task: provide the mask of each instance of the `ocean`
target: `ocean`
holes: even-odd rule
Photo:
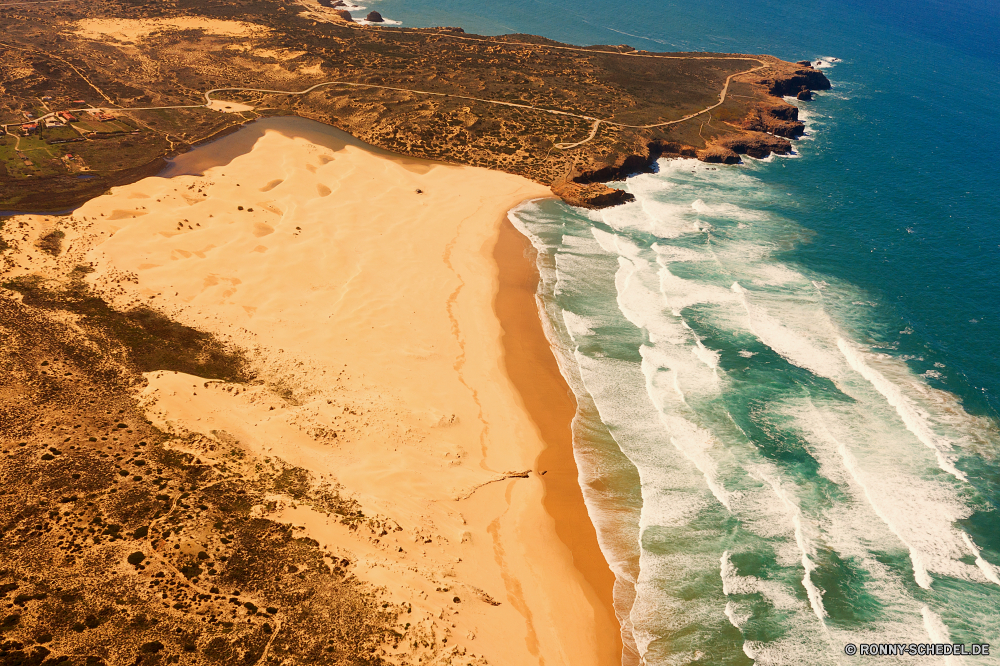
[[[652,51],[699,50],[772,54],[790,60],[811,59],[824,69],[834,87],[799,105],[808,129],[792,155],[717,167],[690,160],[660,160],[655,171],[615,184],[636,195],[634,203],[594,213],[549,200],[524,204],[509,216],[539,251],[539,307],[556,355],[581,407],[574,423],[574,444],[587,505],[616,578],[615,599],[629,664],[842,664],[865,658],[845,655],[846,644],[990,643],[1000,652],[1000,433],[1000,186],[995,125],[1000,104],[1000,5],[984,0],[895,4],[867,1],[701,1],[511,0],[502,4],[455,0],[380,0],[362,4],[405,26],[455,25],[480,34],[533,33],[575,44],[625,44]],[[881,657],[882,663],[989,664],[991,657]]]

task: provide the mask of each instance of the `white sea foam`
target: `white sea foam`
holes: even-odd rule
[[[748,222],[760,221],[766,219],[766,215],[759,211],[746,209],[730,203],[725,203],[709,204],[699,198],[692,202],[691,208],[696,214],[712,217],[723,218],[729,220],[736,220]]]
[[[606,458],[588,439],[579,437],[586,410],[596,410],[583,382],[569,330],[561,332],[558,326],[558,306],[539,296],[537,302],[544,332],[552,347],[561,373],[577,397],[578,411],[573,421],[574,453],[587,510],[596,528],[599,546],[616,579],[613,592],[615,613],[620,623],[624,652],[637,661],[641,655],[635,637],[636,631],[631,618],[637,595],[634,561],[638,555],[638,545],[634,537],[629,538],[633,531],[632,526],[639,522],[638,516],[629,522],[630,509],[613,503],[593,491],[592,482],[598,482],[608,466]],[[533,233],[522,217],[528,220],[539,213],[539,207],[533,202],[519,207],[507,216],[518,230],[529,238],[538,252],[537,263],[541,279],[540,291],[552,293],[554,285],[559,278],[546,261],[548,248],[540,236]],[[583,239],[562,235],[561,245],[582,253],[602,251],[592,238]],[[586,318],[564,311],[564,322],[567,328],[574,327],[578,335],[587,327],[587,334],[592,334]]]
[[[394,20],[383,17],[383,20],[380,22],[372,22],[367,20],[363,18],[354,18],[354,22],[363,25],[402,25],[401,21]],[[362,7],[358,9],[362,10],[366,8]]]
[[[951,643],[950,632],[940,617],[925,605],[922,610],[924,625],[931,643]],[[956,666],[963,661],[960,657],[950,656],[944,656],[943,662],[948,666]]]
[[[963,532],[961,535],[965,543],[974,557],[976,564],[980,569],[987,580],[997,585],[1000,585],[1000,577],[998,577],[996,567],[984,560],[981,555],[981,550],[975,544],[967,534]]]
[[[905,528],[897,524],[898,511],[891,514],[882,505],[881,498],[875,498],[864,478],[856,459],[845,444],[836,440],[820,420],[819,426],[822,432],[835,446],[845,468],[853,481],[857,484],[868,503],[876,514],[899,539],[909,552],[915,580],[920,587],[930,589],[932,580],[927,571],[924,555],[908,541]],[[810,404],[815,414],[815,405]]]
[[[762,307],[751,302],[747,291],[737,281],[732,284],[732,291],[739,296],[748,317],[748,327],[761,341],[789,362],[812,372],[818,376],[833,379],[841,375],[843,366],[831,353],[817,344],[817,339],[811,339],[792,329],[770,314]]]
[[[930,589],[933,583],[932,572],[960,580],[986,582],[991,580],[987,572],[993,571],[989,563],[973,566],[960,560],[971,550],[977,558],[979,553],[965,533],[955,527],[955,523],[969,516],[969,511],[953,488],[939,480],[925,478],[927,464],[911,456],[900,458],[899,453],[907,438],[886,429],[886,425],[866,419],[857,404],[849,406],[819,405],[810,400],[801,408],[793,408],[786,412],[800,425],[809,440],[811,453],[823,464],[823,474],[842,485],[855,489],[861,506],[867,505],[875,516],[908,551],[913,569],[914,580],[923,588]],[[851,546],[849,542],[863,539],[873,546],[882,540],[860,506],[838,519],[841,526],[834,525],[835,516],[828,514],[824,532],[831,538],[835,538],[838,551],[854,550],[862,560],[866,558],[860,543]],[[846,473],[845,479],[836,473],[838,463]],[[880,549],[889,550],[892,546],[885,544]]]
[[[834,280],[810,275],[774,259],[777,252],[805,236],[788,222],[754,210],[753,170],[717,170],[689,160],[662,160],[660,172],[631,179],[626,186],[639,200],[629,205],[558,219],[547,206],[522,207],[520,229],[532,225],[544,285],[541,306],[551,321],[546,335],[563,337],[556,355],[578,397],[607,427],[619,448],[639,472],[642,504],[629,545],[606,533],[615,524],[614,509],[597,502],[588,484],[601,480],[599,456],[577,455],[584,495],[616,575],[616,606],[644,664],[684,663],[697,653],[679,650],[663,662],[661,638],[732,625],[752,637],[761,618],[782,623],[783,637],[766,642],[745,641],[743,650],[759,664],[835,664],[845,642],[922,642],[932,624],[913,594],[910,580],[955,604],[954,585],[998,584],[998,571],[956,523],[969,516],[968,487],[938,472],[941,454],[954,467],[957,452],[979,448],[995,452],[996,432],[968,416],[953,396],[929,387],[902,362],[863,352],[837,316],[871,297]],[[837,554],[846,569],[861,568],[864,592],[882,609],[879,620],[845,631],[818,581],[818,566],[829,576]],[[776,372],[773,361],[744,347],[750,334],[789,362],[831,382],[787,389],[768,387],[768,401],[756,407],[758,385],[745,381],[756,373]],[[762,544],[774,558],[761,576],[740,576],[731,559]],[[699,591],[693,598],[675,594],[684,581],[700,580],[715,568],[722,577],[723,594]],[[818,479],[807,465],[787,464],[770,457],[777,446],[786,453],[798,445],[818,463]],[[634,340],[642,361],[615,359],[626,340]],[[730,377],[726,354],[743,359]],[[630,551],[638,556],[638,572],[626,560]],[[935,577],[948,577],[953,586],[935,584]],[[826,644],[815,644],[818,627]]]
[[[695,345],[692,349],[693,355],[714,371],[719,365],[720,354],[713,350],[707,348],[700,339],[695,338]]]
[[[798,272],[783,264],[774,263],[772,264],[763,264],[758,267],[752,279],[754,285],[761,286],[788,286],[801,285],[803,282],[803,276]]]
[[[584,318],[568,310],[563,310],[563,319],[566,327],[575,342],[581,337],[594,335],[595,331],[589,327],[588,321]]]
[[[935,452],[940,468],[962,481],[968,481],[966,474],[956,468],[949,456],[952,446],[951,442],[937,436],[930,427],[924,414],[902,392],[899,387],[891,382],[881,373],[870,366],[856,348],[842,338],[837,338],[837,345],[852,368],[864,377],[896,410],[906,427],[922,443]]]
[[[640,254],[640,249],[636,244],[619,235],[607,232],[596,227],[591,229],[591,233],[602,249],[606,252],[631,259],[638,258]]]
[[[656,411],[648,400],[644,378],[638,365],[609,358],[594,359],[577,352],[575,357],[588,394],[592,396],[602,421],[606,423],[622,451],[635,465],[640,477],[642,500],[639,528],[642,532],[660,527],[675,529],[684,527],[706,507],[708,500],[696,468],[689,462],[680,458],[670,447],[650,446],[650,442],[664,442],[665,436]],[[640,574],[636,581],[636,598],[630,614],[638,650],[642,655],[659,633],[651,628],[657,626],[664,612],[664,604],[671,605],[673,600],[663,598],[658,581],[665,571],[697,571],[703,566],[696,557],[682,557],[676,553],[664,554],[644,549],[640,553]],[[671,607],[671,620],[680,626],[693,620],[696,608]]]
[[[660,303],[657,272],[651,269],[648,261],[638,258],[630,260],[624,257],[619,257],[620,268],[615,277],[619,308],[626,318],[638,328],[645,329],[651,342],[677,345],[681,345],[690,341],[689,331],[684,327],[680,318],[664,312]]]
[[[683,279],[675,275],[659,255],[658,260],[662,267],[659,273],[659,291],[662,297],[664,305],[676,316],[680,316],[683,309],[692,305],[708,303],[727,303],[735,300],[733,294],[722,288],[714,285],[708,285],[690,280]]]
[[[719,480],[717,466],[709,451],[718,445],[711,433],[686,419],[674,414],[666,402],[667,397],[680,392],[676,381],[677,373],[660,365],[656,359],[657,354],[652,348],[643,346],[640,350],[643,357],[642,369],[646,379],[646,388],[650,399],[659,412],[661,422],[671,442],[677,450],[699,470],[712,494],[727,510],[731,510],[728,493]],[[686,406],[682,393],[681,401]]]
[[[804,125],[804,133],[799,139],[799,141],[811,141],[815,139],[818,129],[827,117],[818,111],[793,97],[785,97],[786,102],[794,106],[798,109],[798,118]]]
[[[739,613],[737,609],[737,605],[731,601],[727,601],[724,611],[725,615],[729,621],[735,628],[739,629],[752,617],[751,613]],[[725,552],[724,557],[728,555],[728,551]]]
[[[700,262],[705,260],[705,256],[704,251],[658,243],[653,243],[651,248],[657,255],[657,262],[664,266],[674,262]]]
[[[816,567],[812,560],[815,555],[814,547],[811,542],[805,535],[802,515],[798,505],[794,499],[782,485],[778,479],[759,468],[751,471],[754,476],[763,480],[771,487],[774,493],[783,504],[791,518],[794,528],[795,541],[801,556],[801,561],[804,572],[802,583],[807,592],[811,608],[818,619],[823,623],[828,614],[823,606],[821,593],[812,581],[811,576]]]

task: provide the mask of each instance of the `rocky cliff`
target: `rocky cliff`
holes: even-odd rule
[[[809,100],[813,90],[827,90],[832,86],[825,75],[805,61],[793,64],[771,58],[762,76],[749,73],[734,78],[734,86],[742,85],[741,99],[752,100],[735,103],[728,100],[722,106],[723,113],[713,112],[729,119],[720,123],[707,113],[686,122],[700,122],[697,134],[673,132],[682,135],[679,141],[658,137],[653,129],[638,133],[629,150],[597,159],[581,156],[567,175],[552,184],[552,192],[572,205],[590,208],[601,208],[626,203],[634,199],[630,193],[607,186],[607,182],[624,180],[627,176],[651,170],[654,162],[661,157],[694,157],[706,163],[738,164],[742,155],[760,159],[773,154],[785,155],[792,152],[792,141],[803,134],[805,126],[798,118],[798,108],[784,101],[784,96],[794,96],[801,100]],[[705,137],[705,125],[713,125],[714,135]],[[704,143],[700,148],[692,139],[699,139]]]

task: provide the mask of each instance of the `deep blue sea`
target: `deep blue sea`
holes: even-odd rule
[[[1000,170],[997,153],[1000,112],[1000,5],[992,0],[884,2],[854,1],[592,0],[373,0],[365,5],[406,26],[455,25],[480,34],[533,33],[576,44],[628,44],[641,49],[768,53],[790,60],[810,59],[823,66],[834,88],[800,104],[809,134],[797,143],[795,156],[721,167],[685,160],[661,160],[658,171],[619,183],[638,199],[624,206],[594,213],[547,201],[523,205],[510,216],[540,251],[542,315],[558,357],[581,407],[573,428],[582,486],[604,551],[618,578],[614,596],[627,648],[625,664],[705,664],[989,663],[997,657],[848,657],[845,643],[986,642],[1000,654],[1000,434]]]

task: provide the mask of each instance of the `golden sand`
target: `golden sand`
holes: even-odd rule
[[[199,17],[176,17],[167,18],[127,19],[123,18],[105,19],[82,19],[76,22],[76,33],[84,38],[94,39],[111,38],[122,42],[133,43],[142,39],[153,33],[174,30],[202,30],[206,33],[231,37],[246,37],[267,31],[263,28],[238,21],[215,19]]]
[[[149,303],[182,323],[203,329],[251,350],[265,383],[243,388],[172,372],[148,373],[143,395],[150,419],[173,433],[196,432],[238,443],[250,456],[276,456],[344,486],[369,515],[385,516],[403,530],[367,537],[289,498],[276,497],[273,513],[258,506],[258,513],[295,524],[326,548],[358,559],[358,576],[386,589],[392,601],[411,603],[414,629],[449,636],[448,645],[496,664],[619,664],[618,628],[610,608],[611,576],[603,562],[577,485],[568,428],[574,406],[541,333],[532,297],[535,277],[516,236],[497,240],[507,210],[526,199],[550,195],[547,189],[522,178],[488,170],[392,160],[352,146],[335,151],[270,131],[246,154],[201,176],[148,178],[86,203],[65,225],[67,250],[57,259],[15,257],[12,273],[44,272],[92,261],[94,287],[120,308]],[[53,218],[22,218],[19,233],[39,234],[52,227]],[[504,288],[499,293],[498,259],[503,266]]]

